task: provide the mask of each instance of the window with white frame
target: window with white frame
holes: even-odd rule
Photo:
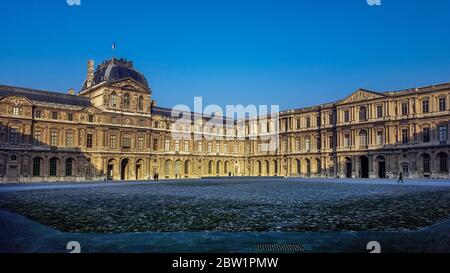
[[[350,148],[350,134],[345,134],[344,137],[344,147],[348,148],[349,146]]]
[[[381,131],[377,131],[377,135],[376,140],[377,145],[382,145],[384,141],[383,140],[383,131],[379,130]]]
[[[170,140],[165,140],[165,146],[164,147],[166,148],[164,148],[166,152],[170,151]]]

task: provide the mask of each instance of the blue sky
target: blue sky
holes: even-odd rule
[[[173,0],[147,1],[81,0],[81,6],[68,6],[65,0],[19,0],[2,2],[0,46],[0,84],[10,85],[65,92],[72,87],[79,90],[85,77],[87,59],[94,59],[97,64],[111,56],[128,58],[134,61],[136,67],[147,76],[158,105],[169,107],[179,103],[192,104],[194,96],[204,96],[204,104],[279,104],[282,110],[315,105],[344,98],[359,87],[377,91],[395,90],[450,81],[450,0],[381,0],[381,7],[368,6],[365,0],[277,0]],[[114,53],[110,48],[113,42],[118,46]]]

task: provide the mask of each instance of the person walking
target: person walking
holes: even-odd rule
[[[396,182],[399,183],[404,183],[403,178],[402,172],[400,172],[398,181]]]

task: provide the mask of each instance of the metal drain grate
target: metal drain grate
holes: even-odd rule
[[[301,252],[305,251],[303,245],[299,244],[265,244],[263,245],[259,245],[257,246],[258,250],[265,252]]]

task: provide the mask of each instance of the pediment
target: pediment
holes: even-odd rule
[[[1,98],[0,101],[3,102],[10,103],[16,106],[31,106],[32,104],[32,102],[27,98],[19,96],[6,96],[8,97]]]
[[[142,85],[133,79],[131,78],[128,78],[124,79],[111,83],[111,87],[114,87],[123,90],[129,91],[150,93],[151,95],[151,91],[142,86]]]
[[[351,95],[340,102],[339,104],[344,104],[358,102],[385,97],[385,96],[379,93],[362,89],[359,89]]]

